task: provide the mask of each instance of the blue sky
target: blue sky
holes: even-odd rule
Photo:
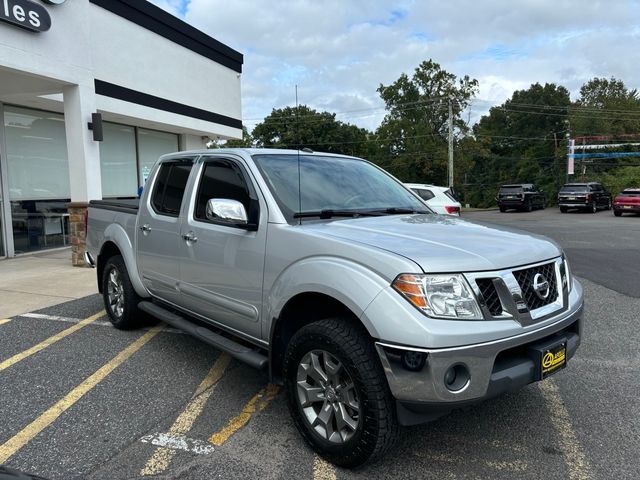
[[[575,95],[582,84],[594,76],[618,77],[634,88],[640,87],[638,72],[640,61],[640,27],[636,25],[640,12],[640,2],[633,0],[520,0],[516,2],[504,0],[394,0],[298,0],[294,1],[216,0],[151,0],[156,4],[244,54],[245,60],[242,82],[244,122],[250,129],[273,109],[294,104],[297,84],[300,101],[315,108],[336,112],[339,119],[374,129],[384,117],[384,111],[376,90],[379,85],[392,83],[403,72],[410,74],[421,61],[431,58],[459,77],[468,74],[480,81],[480,92],[470,112],[473,122],[493,104],[501,103],[517,89],[527,88],[533,82],[554,82],[564,85]]]

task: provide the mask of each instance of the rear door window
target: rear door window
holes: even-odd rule
[[[519,194],[523,192],[523,188],[520,186],[512,186],[510,187],[501,187],[499,194]]]
[[[164,215],[177,217],[179,215],[186,186],[193,164],[192,159],[182,160],[174,162],[167,162],[162,164],[158,173],[153,192],[151,202],[153,208],[156,213]]]

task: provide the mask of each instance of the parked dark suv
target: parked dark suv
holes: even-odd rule
[[[531,211],[535,208],[545,208],[545,198],[544,193],[533,184],[511,184],[509,185],[503,185],[498,192],[497,200],[500,211],[504,212],[508,209],[515,209],[527,211]]]
[[[612,205],[612,198],[611,193],[604,188],[600,183],[593,182],[587,183],[569,183],[564,185],[561,189],[558,195],[558,202],[561,213],[565,213],[571,208],[581,209],[596,213],[598,209],[610,210]]]

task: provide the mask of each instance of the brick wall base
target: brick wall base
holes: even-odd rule
[[[72,202],[66,205],[69,213],[70,233],[70,237],[72,249],[72,265],[75,266],[82,267],[87,266],[84,258],[84,254],[86,250],[86,239],[85,216],[88,207],[88,203],[84,202]]]

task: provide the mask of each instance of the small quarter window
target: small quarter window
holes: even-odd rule
[[[418,195],[421,198],[426,201],[433,199],[435,196],[432,191],[425,189],[416,189],[415,191]]]

